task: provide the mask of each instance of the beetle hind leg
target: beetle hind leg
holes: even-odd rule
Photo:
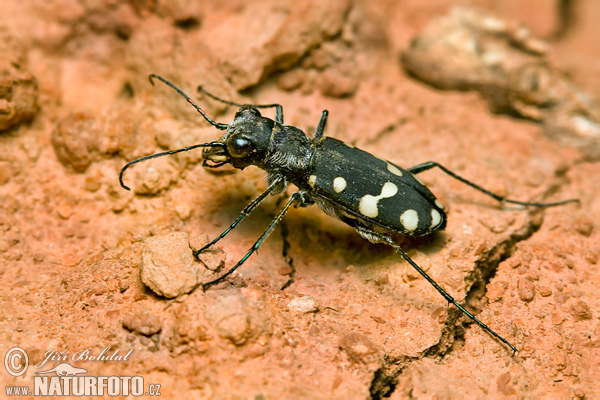
[[[513,355],[517,351],[515,347],[504,338],[491,329],[463,307],[422,269],[417,263],[415,263],[401,247],[395,243],[389,235],[378,233],[362,227],[356,227],[357,233],[362,237],[373,243],[381,243],[386,244],[392,247],[422,276],[450,303],[459,309],[462,313],[466,315],[483,329],[500,341],[508,346],[513,350]]]
[[[430,161],[406,169],[413,174],[417,174],[431,169],[436,167],[438,168],[451,177],[498,201],[502,203],[508,203],[525,206],[541,207],[540,208],[559,206],[570,203],[580,203],[580,200],[576,199],[570,199],[561,201],[544,203],[536,202],[528,202],[508,199],[505,197],[494,193],[457,174],[439,163],[434,161]]]

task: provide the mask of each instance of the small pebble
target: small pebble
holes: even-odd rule
[[[288,275],[292,273],[292,268],[289,266],[284,266],[278,269],[278,274],[281,275]]]
[[[65,266],[69,267],[73,267],[77,265],[82,260],[81,256],[75,253],[71,252],[64,254],[61,259],[61,263]]]
[[[300,87],[303,83],[305,79],[306,71],[303,69],[296,68],[282,74],[276,79],[276,83],[279,88],[286,91],[291,91]]]
[[[318,312],[319,309],[316,300],[311,296],[307,295],[307,296],[298,297],[290,301],[287,305],[288,309],[293,312],[301,314]]]
[[[73,208],[68,204],[64,202],[61,202],[56,208],[56,210],[58,214],[61,218],[66,220],[70,218],[73,214]]]
[[[518,282],[519,296],[522,301],[528,302],[532,301],[535,295],[535,287],[532,280],[528,277],[523,277],[525,278],[520,278]]]
[[[552,293],[552,289],[549,287],[545,286],[541,286],[538,290],[538,291],[542,297],[547,297],[551,295]]]
[[[579,234],[585,237],[589,237],[592,235],[594,228],[594,224],[588,217],[580,216],[573,219],[572,224],[575,231]]]

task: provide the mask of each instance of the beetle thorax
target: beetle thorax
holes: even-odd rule
[[[270,170],[275,169],[288,176],[288,179],[293,182],[294,178],[305,174],[314,150],[311,139],[307,137],[303,131],[296,127],[288,125],[284,125],[276,123],[273,129],[268,153],[264,165],[263,169]]]

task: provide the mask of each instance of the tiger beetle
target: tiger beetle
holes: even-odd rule
[[[323,136],[329,111],[324,110],[312,139],[297,127],[284,124],[281,104],[245,105],[221,99],[198,86],[198,90],[215,100],[230,105],[240,107],[231,123],[227,124],[215,122],[184,92],[166,79],[152,73],[149,77],[151,83],[158,79],[179,93],[214,127],[225,132],[218,140],[145,156],[129,162],[120,171],[119,180],[123,189],[130,190],[123,182],[124,172],[132,165],[155,158],[201,148],[204,167],[217,168],[227,164],[239,169],[254,165],[267,172],[268,188],[243,209],[240,216],[220,235],[194,253],[196,257],[228,234],[269,195],[279,194],[291,183],[298,187],[252,247],[232,268],[215,280],[202,284],[203,289],[222,281],[242,265],[261,245],[282,219],[290,207],[306,207],[316,203],[326,214],[337,218],[355,229],[359,235],[373,243],[383,243],[392,247],[450,303],[455,306],[483,329],[516,352],[516,348],[459,304],[418,265],[392,239],[392,235],[424,236],[445,228],[447,220],[443,205],[416,175],[436,167],[452,177],[500,202],[535,207],[551,207],[579,201],[575,199],[549,203],[540,203],[511,200],[491,192],[460,176],[435,161],[430,161],[405,169],[334,138]],[[259,109],[275,108],[275,120],[261,116]]]

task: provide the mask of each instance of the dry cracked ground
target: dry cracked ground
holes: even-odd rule
[[[18,378],[1,369],[2,386],[33,386],[34,374],[65,362],[88,371],[87,376],[142,376],[145,386],[157,383],[163,398],[271,399],[460,398],[599,398],[600,273],[600,157],[595,146],[571,143],[568,129],[557,138],[534,116],[494,110],[478,90],[441,90],[420,81],[403,63],[415,37],[434,19],[449,14],[458,1],[213,1],[115,1],[55,0],[34,3],[9,0],[0,3],[0,303],[0,352],[19,346],[28,353],[29,369]],[[263,172],[257,168],[212,170],[202,167],[201,149],[134,165],[124,174],[130,193],[120,188],[117,175],[126,162],[144,155],[217,139],[221,133],[206,123],[184,99],[164,85],[147,81],[149,73],[161,74],[193,96],[210,117],[227,124],[236,111],[197,92],[198,84],[221,97],[244,103],[282,103],[286,122],[312,134],[324,109],[330,110],[326,133],[405,167],[433,160],[499,194],[520,200],[553,201],[576,198],[581,202],[553,208],[505,207],[435,169],[419,175],[448,209],[447,230],[420,239],[396,238],[409,255],[458,301],[517,348],[516,354],[459,313],[389,247],[368,243],[347,226],[322,213],[316,206],[291,210],[259,251],[224,283],[170,300],[199,281],[212,280],[244,255],[283,205],[281,197],[270,197],[199,262],[191,252],[226,229],[246,205],[267,187]],[[519,2],[463,1],[503,20],[521,22],[550,44],[544,60],[591,96],[600,94],[599,34],[600,4],[592,0]],[[128,355],[121,360],[84,360],[84,355],[102,355]]]

